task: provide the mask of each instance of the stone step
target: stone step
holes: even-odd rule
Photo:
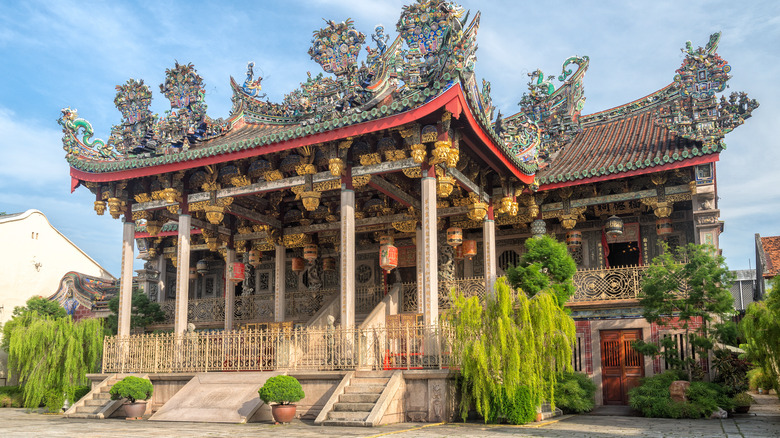
[[[344,403],[369,403],[374,404],[379,398],[381,394],[375,393],[369,393],[365,394],[357,393],[346,393],[339,396],[339,402]]]
[[[332,411],[328,413],[328,420],[345,421],[359,421],[364,422],[368,416],[369,412]]]
[[[345,393],[354,394],[379,394],[383,392],[386,386],[384,385],[368,385],[350,386],[352,385],[344,387]]]
[[[338,402],[333,405],[333,410],[341,412],[362,412],[369,413],[374,407],[376,403],[358,403],[342,402]]]
[[[76,413],[80,413],[94,414],[99,409],[95,406],[78,406],[80,407],[76,407]]]
[[[97,393],[93,395],[93,399],[96,400],[110,400],[111,398],[111,394],[107,393]]]
[[[104,406],[107,402],[109,400],[94,399],[90,399],[92,400],[85,400],[84,405],[85,406]]]
[[[66,414],[65,417],[70,418],[92,419],[100,419],[100,418],[97,414],[91,413],[73,413],[71,414]]]
[[[113,385],[111,384],[109,384],[109,385],[101,387],[100,390],[101,393],[109,393]]]
[[[359,427],[366,427],[370,425],[364,421],[359,420],[355,421],[343,420],[329,420],[331,419],[323,421],[323,426],[336,426]]]
[[[350,382],[350,386],[369,385],[381,385],[386,386],[389,381],[389,378],[375,377],[353,377]]]
[[[375,378],[379,377],[384,378],[388,378],[392,377],[392,376],[395,371],[391,370],[376,370],[372,371],[356,371],[354,377],[357,378],[365,378],[363,377]]]

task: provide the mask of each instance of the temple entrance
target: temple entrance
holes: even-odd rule
[[[642,329],[631,329],[629,330],[610,330],[600,331],[601,347],[603,399],[604,405],[628,405],[628,391],[639,385],[640,378],[644,377],[644,365],[643,356],[634,350],[631,343],[642,338]]]
[[[614,268],[618,267],[633,266],[639,265],[639,247],[637,241],[630,241],[626,242],[609,243],[609,253],[608,257],[609,266]]]

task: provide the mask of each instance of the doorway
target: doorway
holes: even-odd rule
[[[639,386],[640,380],[644,375],[644,357],[632,347],[631,343],[642,338],[642,329],[630,329],[628,330],[600,330],[603,398],[604,405],[628,405],[628,391],[634,387]]]
[[[623,242],[609,243],[609,254],[607,258],[610,267],[615,268],[620,267],[635,266],[639,265],[639,247],[637,241],[629,241]]]

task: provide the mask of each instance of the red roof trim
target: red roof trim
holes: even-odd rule
[[[188,169],[195,167],[221,163],[325,142],[339,140],[347,137],[360,135],[401,126],[427,116],[441,108],[451,110],[458,119],[459,114],[454,113],[460,107],[469,124],[476,134],[500,160],[517,178],[526,183],[533,182],[533,177],[521,173],[483,130],[471,112],[460,85],[457,84],[426,104],[400,114],[307,136],[250,149],[199,159],[123,171],[102,173],[90,173],[71,167],[70,172],[71,177],[79,181],[106,182],[142,177]]]
[[[578,180],[542,185],[538,191],[550,190],[570,186],[575,186],[592,183],[652,173],[703,164],[715,162],[719,161],[719,153],[706,155],[672,163],[630,171],[626,171],[598,177],[586,178]]]

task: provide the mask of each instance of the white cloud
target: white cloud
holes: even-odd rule
[[[40,187],[55,183],[62,183],[65,178],[64,169],[64,158],[65,154],[61,146],[61,132],[54,126],[42,124],[36,121],[18,120],[13,111],[0,107],[0,131],[3,135],[0,139],[0,148],[3,154],[3,164],[0,168],[0,189],[7,191],[12,189],[19,190],[28,187]]]

